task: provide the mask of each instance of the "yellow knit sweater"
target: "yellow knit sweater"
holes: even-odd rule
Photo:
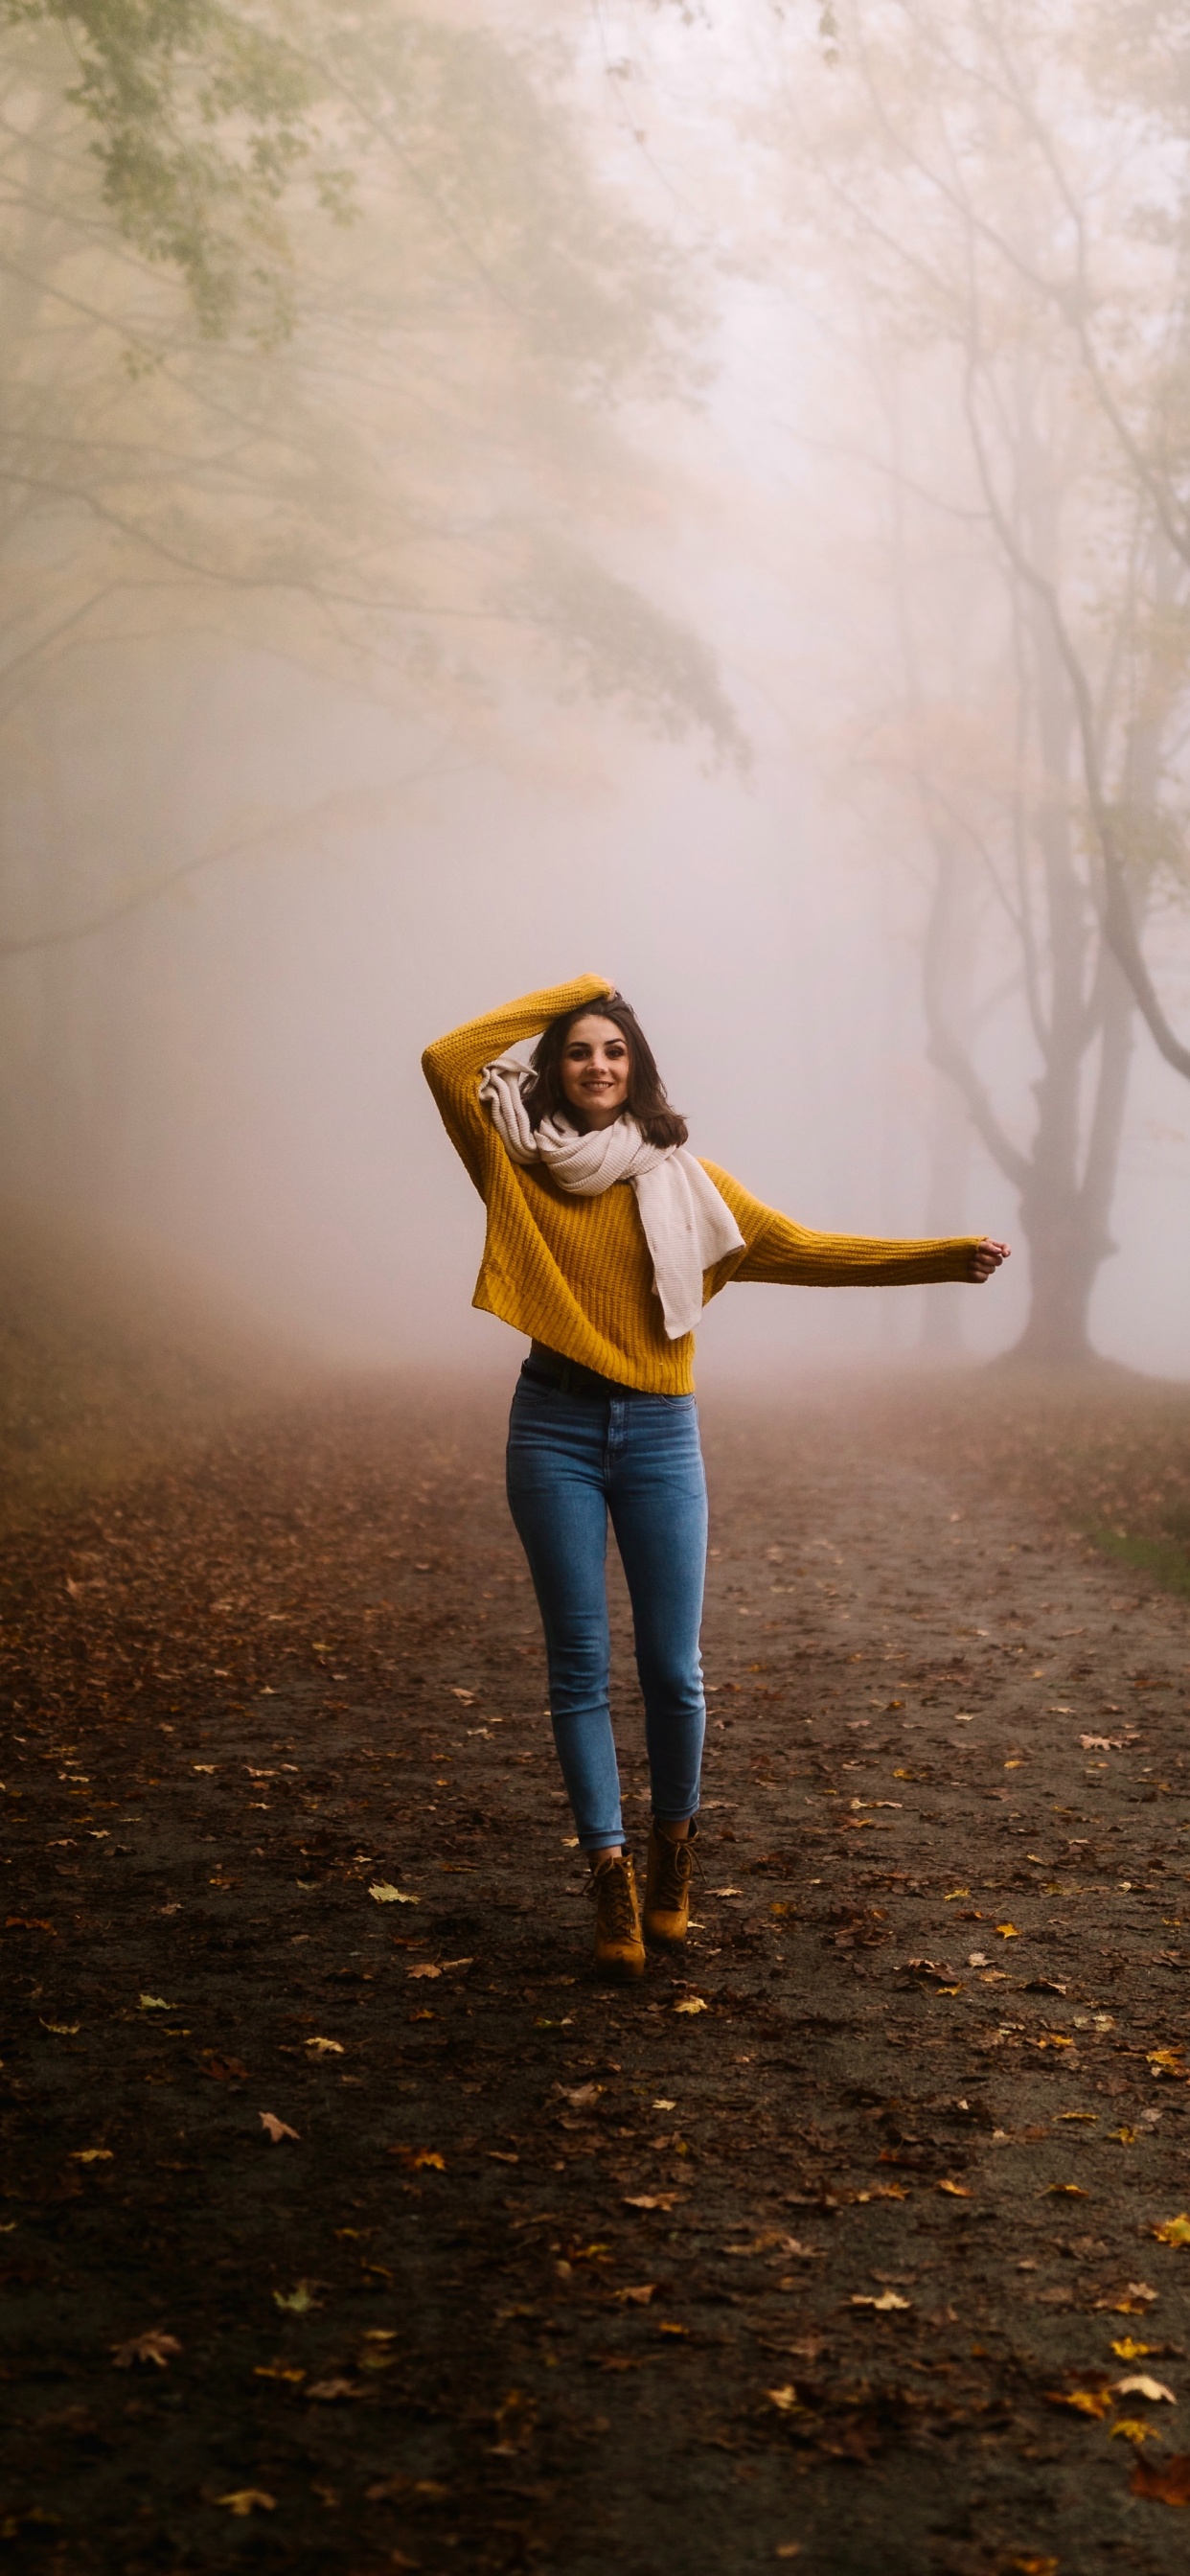
[[[473,1303],[590,1370],[648,1393],[671,1396],[692,1392],[693,1334],[667,1341],[634,1190],[625,1181],[592,1198],[566,1194],[539,1168],[514,1164],[477,1098],[480,1069],[516,1043],[539,1035],[552,1017],[583,1004],[596,1005],[614,990],[605,980],[589,974],[559,987],[534,993],[455,1030],[426,1049],[422,1064],[446,1128],[487,1208],[487,1235]],[[842,1237],[808,1231],[761,1203],[714,1163],[703,1164],[735,1218],[745,1243],[705,1273],[704,1304],[732,1279],[812,1285],[880,1285],[964,1278],[977,1237],[915,1242]]]

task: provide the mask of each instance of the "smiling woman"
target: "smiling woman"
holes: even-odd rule
[[[725,1171],[688,1151],[686,1121],[672,1107],[636,1014],[608,982],[588,975],[459,1028],[426,1050],[423,1066],[449,1133],[488,1209],[487,1240],[474,1302],[531,1337],[511,1413],[507,1461],[509,1507],[527,1555],[545,1631],[554,1739],[597,1901],[596,1961],[606,1974],[635,1978],[645,1970],[644,1935],[671,1949],[685,1940],[706,1710],[699,1649],[708,1509],[692,1377],[693,1333],[705,1303],[732,1279],[846,1285],[988,1277],[1007,1248],[968,1237],[918,1243],[812,1234],[756,1200]],[[624,1851],[618,1770],[609,1710],[610,1649],[604,1569],[609,1512],[631,1594],[653,1799],[643,1930],[631,1857]],[[506,1050],[538,1037],[529,1067]]]

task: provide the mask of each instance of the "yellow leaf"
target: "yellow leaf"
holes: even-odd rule
[[[415,1895],[403,1892],[393,1884],[388,1882],[377,1882],[370,1886],[369,1893],[372,1900],[382,1904],[395,1903],[406,1905],[417,1905],[421,1900]]]
[[[245,2518],[255,2510],[272,2511],[276,2509],[274,2498],[264,2490],[245,2488],[219,2496],[215,2501],[229,2510],[234,2515]]]
[[[971,2193],[968,2187],[963,2186],[949,2179],[942,2179],[936,2187],[939,2191],[950,2196],[963,2197],[970,2197]]]
[[[613,2296],[618,2302],[629,2305],[644,2306],[650,2304],[656,2294],[659,2285],[655,2283],[625,2286],[614,2291]]]
[[[141,2009],[146,2010],[176,2010],[177,2006],[160,1997],[145,1993],[141,1993],[139,1998]]]
[[[305,2315],[319,2304],[314,2298],[307,2282],[303,2280],[298,2283],[292,2293],[286,2294],[274,2290],[274,2302],[279,2309],[297,2315]]]
[[[430,2150],[422,2150],[414,2153],[409,2159],[411,2169],[432,2169],[440,2171],[446,2171],[445,2160],[439,2152]]]
[[[69,2160],[79,2161],[85,2164],[89,2164],[99,2161],[108,2161],[113,2160],[113,2151],[100,2148],[90,2148],[85,2150],[72,2151]]]
[[[414,1980],[431,1980],[438,1979],[442,1973],[441,1967],[429,1962],[424,1962],[407,1971],[408,1976]]]
[[[1122,2437],[1139,2446],[1149,2439],[1160,2438],[1158,2428],[1148,2420],[1131,2418],[1121,2418],[1111,2427],[1110,2438]]]
[[[1005,1922],[995,1927],[998,1934],[1005,1939],[1017,1937],[1022,1937],[1017,1928],[1010,1922]]]
[[[273,2380],[298,2385],[305,2379],[306,2373],[304,2368],[277,2363],[273,2365],[258,2365],[254,2367],[253,2375]]]
[[[315,2036],[308,2039],[305,2044],[308,2049],[320,2055],[344,2053],[343,2045],[327,2037]]]
[[[1047,2187],[1046,2196],[1088,2197],[1084,2188],[1070,2183],[1057,2183]]]
[[[1145,2343],[1140,2342],[1129,2336],[1113,2341],[1111,2348],[1116,2356],[1127,2363],[1149,2356],[1152,2349]]]
[[[1166,2047],[1147,2053],[1147,2061],[1152,2068],[1162,2071],[1180,2074],[1186,2072],[1182,2063],[1182,2051],[1175,2047]]]
[[[971,1891],[969,1887],[960,1887],[945,1893],[943,1901],[949,1903],[970,1896]]]
[[[799,2404],[796,2388],[792,2383],[779,2388],[766,2389],[763,2393],[770,2403],[781,2411],[793,2411]]]
[[[1181,2213],[1176,2216],[1157,2225],[1152,2232],[1156,2240],[1172,2246],[1177,2246],[1190,2243],[1190,2217],[1185,2213]]]
[[[853,2294],[850,2304],[868,2306],[877,2312],[908,2311],[913,2304],[900,2296],[892,2289],[886,2289],[880,2296]]]
[[[1114,2400],[1110,2391],[1078,2388],[1065,2392],[1047,2392],[1047,2403],[1068,2407],[1098,2421],[1113,2410]]]
[[[706,2011],[708,2007],[705,2001],[699,1998],[692,1998],[678,2003],[674,2008],[675,2012],[680,2015],[693,2015]]]

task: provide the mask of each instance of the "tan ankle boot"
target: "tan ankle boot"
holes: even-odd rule
[[[628,1854],[605,1858],[592,1874],[591,1888],[596,1904],[595,1962],[599,1973],[624,1982],[644,1975],[646,1960],[633,1862]]]
[[[644,1926],[647,1939],[663,1946],[677,1946],[685,1942],[689,1918],[690,1889],[694,1863],[693,1842],[698,1828],[692,1823],[687,1838],[673,1840],[652,1820],[648,1847]]]

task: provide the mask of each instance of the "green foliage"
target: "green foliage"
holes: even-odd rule
[[[201,330],[211,338],[227,335],[250,287],[257,307],[256,336],[273,342],[293,326],[289,246],[278,208],[299,169],[312,162],[317,141],[310,119],[314,93],[309,73],[286,40],[224,0],[0,0],[0,28],[39,27],[56,31],[61,41],[63,94],[91,128],[91,149],[101,168],[103,198],[123,236],[152,261],[171,267],[184,279]],[[341,211],[348,200],[342,172],[314,169],[315,185],[331,211]]]

